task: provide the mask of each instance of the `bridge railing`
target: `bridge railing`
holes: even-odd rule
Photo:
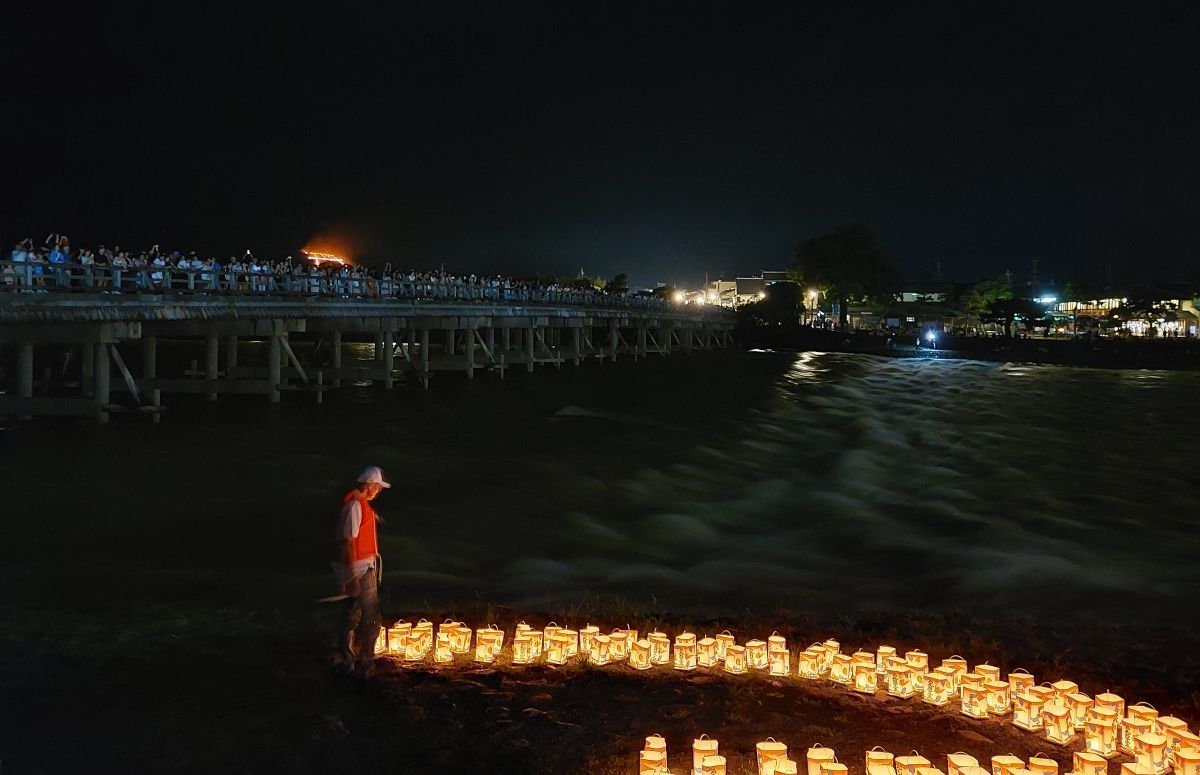
[[[665,299],[631,295],[611,295],[572,289],[555,289],[441,282],[429,280],[382,279],[318,274],[279,274],[227,269],[183,269],[166,266],[152,266],[128,268],[95,265],[0,261],[0,296],[20,294],[70,294],[77,293],[173,295],[199,298],[233,296],[272,298],[319,298],[394,301],[411,301],[565,305],[663,309],[671,306]]]

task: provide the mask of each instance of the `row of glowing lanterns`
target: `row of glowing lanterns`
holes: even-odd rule
[[[1033,675],[1018,668],[1002,679],[1000,668],[984,663],[969,671],[966,659],[953,655],[931,669],[928,655],[916,649],[900,656],[892,646],[880,646],[873,652],[842,653],[836,639],[814,644],[799,653],[795,674],[790,667],[791,657],[785,638],[775,633],[765,640],[750,640],[740,646],[728,631],[700,639],[688,631],[673,638],[655,630],[642,639],[634,628],[616,629],[604,635],[592,624],[577,631],[552,623],[539,630],[520,622],[511,643],[512,665],[527,665],[543,660],[550,666],[585,661],[595,666],[624,663],[638,670],[669,666],[682,671],[714,666],[734,675],[757,671],[774,676],[831,681],[872,696],[882,687],[890,697],[917,698],[933,706],[956,706],[963,715],[978,719],[1011,716],[1011,724],[1063,746],[1072,743],[1082,732],[1085,752],[1106,760],[1123,753],[1135,757],[1138,769],[1130,775],[1163,775],[1176,766],[1181,752],[1190,757],[1200,750],[1200,740],[1179,717],[1164,716],[1144,702],[1127,707],[1122,696],[1106,692],[1090,697],[1070,680],[1037,685]],[[486,664],[494,663],[504,645],[505,633],[494,625],[476,630],[450,619],[437,627],[424,619],[416,624],[401,622],[381,631],[375,647],[376,654],[396,654],[408,662],[424,661],[432,649],[435,663],[452,663],[456,655],[471,653],[474,634],[474,661]],[[1191,758],[1192,768],[1186,775],[1200,775]]]
[[[928,759],[918,754],[896,756],[878,747],[865,753],[865,775],[1059,775],[1059,762],[1037,753],[1027,761],[1013,755],[991,756],[990,769],[981,765],[976,757],[962,752],[947,754],[945,770],[937,767]],[[848,775],[848,765],[839,762],[834,749],[819,745],[807,749],[803,763],[792,760],[784,743],[769,738],[756,744],[756,768],[759,775]],[[691,775],[726,775],[726,758],[721,755],[718,741],[703,735],[693,741]],[[639,755],[639,774],[669,775],[666,739],[657,734],[646,738],[645,746]],[[1107,775],[1107,759],[1089,751],[1080,751],[1073,754],[1071,775]],[[1185,749],[1175,754],[1173,761],[1178,775],[1196,775],[1200,770],[1200,750]],[[1139,775],[1156,770],[1152,753],[1140,753],[1136,761],[1121,764],[1121,775]]]

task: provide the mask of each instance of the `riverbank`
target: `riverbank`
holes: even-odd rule
[[[916,336],[888,336],[871,333],[844,333],[807,328],[777,329],[763,328],[740,328],[737,333],[739,343],[746,347],[809,351],[855,353],[895,357],[954,358],[994,362],[1007,362],[1117,369],[1200,370],[1200,339],[1152,339],[1082,338],[1076,339],[957,337],[940,333],[935,341],[924,340],[918,343]]]

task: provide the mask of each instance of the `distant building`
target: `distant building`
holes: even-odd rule
[[[736,297],[735,304],[738,306],[748,303],[756,302],[765,296],[766,282],[763,277],[741,277],[736,279]]]
[[[707,284],[705,298],[706,303],[730,307],[734,307],[758,301],[764,297],[767,286],[779,282],[791,281],[790,274],[787,270],[766,270],[755,276],[739,277],[735,279],[724,279],[712,280]]]

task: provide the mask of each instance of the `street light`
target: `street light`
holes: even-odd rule
[[[674,299],[675,303],[680,304],[684,304],[686,297],[685,291],[676,291],[674,295]]]

